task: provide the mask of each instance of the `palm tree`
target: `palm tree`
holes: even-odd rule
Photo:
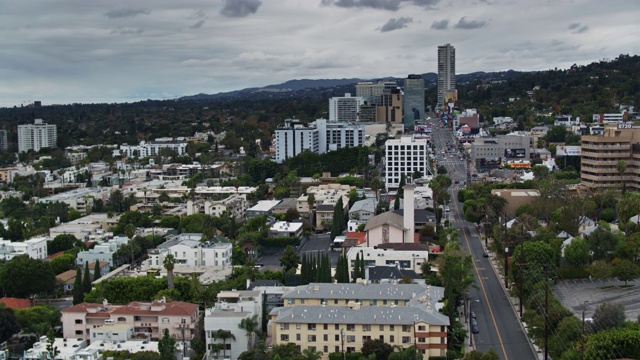
[[[164,266],[167,271],[167,275],[168,289],[170,290],[174,288],[174,284],[173,280],[174,276],[173,272],[175,264],[175,260],[174,256],[170,253],[165,256],[165,257],[163,261]]]
[[[209,347],[210,353],[214,354],[216,356],[213,358],[218,358],[218,354],[219,354],[222,349],[223,351],[223,345],[218,343],[212,343],[214,344],[209,344]]]
[[[303,357],[302,358],[306,360],[320,360],[322,357],[322,352],[317,351],[309,349],[305,349],[301,352],[303,353]]]
[[[253,316],[242,319],[238,327],[246,331],[248,350],[252,350],[253,337],[257,330],[258,324],[258,315],[253,315]]]
[[[222,339],[223,357],[226,357],[226,344],[228,339],[234,340],[235,342],[235,337],[230,331],[222,329],[219,329],[212,334],[213,339]]]

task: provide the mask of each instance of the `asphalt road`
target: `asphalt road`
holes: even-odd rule
[[[451,195],[450,208],[450,218],[460,234],[461,248],[466,250],[472,255],[474,262],[473,274],[475,279],[475,287],[471,287],[469,293],[469,307],[476,315],[480,332],[476,334],[469,334],[473,337],[471,340],[475,348],[483,352],[492,348],[497,351],[501,359],[508,360],[533,360],[538,358],[534,353],[504,290],[503,285],[491,266],[489,259],[482,256],[484,250],[478,233],[475,224],[465,221],[461,203],[457,201],[457,187],[453,187],[449,190]],[[466,163],[456,163],[457,157],[452,159],[447,155],[447,159],[443,162],[452,180],[457,180],[461,183],[467,179]],[[452,132],[435,127],[432,134],[432,140],[435,144],[437,149],[445,149],[447,141],[454,141]]]

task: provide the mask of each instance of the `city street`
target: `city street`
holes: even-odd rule
[[[457,201],[458,186],[451,186],[450,191],[451,198],[450,213],[452,223],[459,231],[461,238],[461,248],[467,250],[473,258],[474,264],[475,287],[471,287],[469,291],[469,308],[476,314],[479,330],[479,334],[471,334],[473,346],[479,350],[484,352],[492,348],[497,351],[501,359],[507,360],[512,359],[537,359],[523,330],[513,307],[508,298],[501,281],[492,267],[489,258],[483,258],[484,249],[475,224],[465,221],[461,203]],[[451,131],[434,127],[432,136],[436,149],[445,149],[448,141],[456,143]],[[454,162],[450,163],[443,162],[452,180],[465,181],[467,176],[466,166],[465,162],[459,163]]]

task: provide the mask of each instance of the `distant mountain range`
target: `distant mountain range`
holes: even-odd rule
[[[368,81],[395,81],[401,86],[404,78],[384,77],[385,78],[365,79],[356,78],[342,79],[300,79],[290,80],[280,84],[270,85],[263,87],[254,87],[228,92],[223,92],[215,94],[199,94],[181,97],[180,100],[208,100],[230,98],[251,98],[274,97],[294,97],[298,95],[310,96],[321,93],[325,94],[333,89],[351,88],[355,89],[355,84],[359,82]],[[462,84],[479,80],[487,82],[492,81],[506,80],[530,73],[511,70],[503,72],[477,72],[466,74],[460,74],[456,75],[456,79],[457,83]],[[425,88],[428,89],[437,85],[437,73],[425,73],[421,75],[425,82]]]

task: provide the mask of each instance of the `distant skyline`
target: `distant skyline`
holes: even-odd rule
[[[460,74],[482,71],[527,71],[569,67],[573,64],[584,65],[604,59],[613,59],[621,54],[640,55],[640,27],[636,21],[640,14],[637,0],[234,0],[179,0],[93,1],[71,0],[47,1],[23,0],[18,1],[0,0],[0,108],[39,100],[44,104],[131,102],[148,99],[171,99],[199,93],[211,94],[280,83],[293,79],[405,77],[409,74],[437,72],[437,46],[449,43],[456,48],[456,72]]]

